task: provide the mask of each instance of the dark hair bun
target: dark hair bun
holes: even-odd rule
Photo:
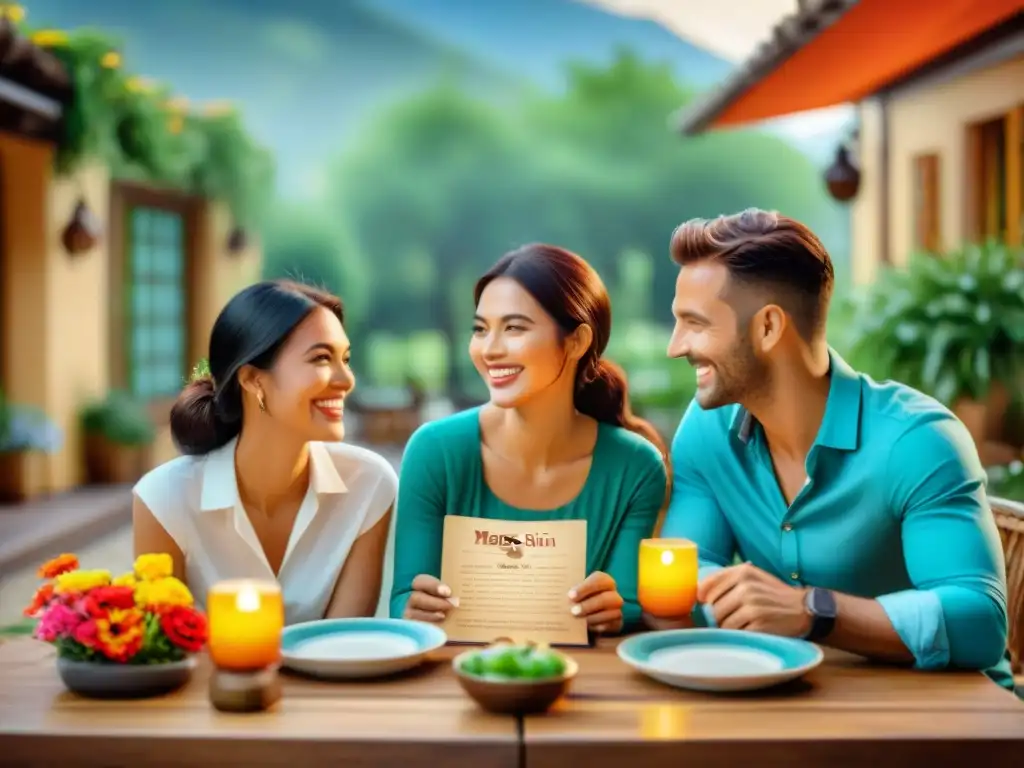
[[[172,437],[180,452],[187,455],[200,455],[208,453],[228,443],[237,431],[232,429],[218,417],[216,406],[216,392],[213,380],[208,375],[194,379],[184,388],[172,407],[170,415],[170,426]]]
[[[170,425],[173,439],[181,453],[188,455],[202,455],[221,448],[241,433],[243,416],[243,395],[237,376],[242,367],[248,365],[260,370],[271,370],[280,350],[297,325],[319,306],[327,309],[344,325],[344,317],[340,299],[322,290],[291,281],[275,280],[256,283],[243,289],[230,299],[215,321],[210,334],[208,363],[196,367],[192,381],[185,386],[171,410]]]

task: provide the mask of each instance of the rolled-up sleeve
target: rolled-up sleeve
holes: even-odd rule
[[[673,439],[671,454],[673,473],[672,493],[661,534],[665,538],[683,538],[698,544],[699,578],[703,579],[708,574],[732,564],[736,550],[736,542],[732,530],[699,466],[700,457],[707,455],[705,436],[699,423],[701,414],[699,405],[694,400],[688,408]],[[698,625],[715,626],[712,612],[699,605],[694,610],[693,618]]]
[[[951,667],[986,670],[997,665],[1005,653],[1008,633],[1005,563],[999,535],[985,495],[985,475],[972,439],[963,425],[949,414],[934,415],[912,425],[893,443],[887,465],[887,484],[893,509],[900,513],[906,569],[914,588],[877,598],[920,669]]]

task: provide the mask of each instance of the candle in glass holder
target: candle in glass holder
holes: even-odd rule
[[[698,575],[698,552],[696,544],[684,539],[646,539],[641,541],[639,555],[638,600],[644,611],[657,618],[678,618],[689,615],[695,605]]]
[[[208,648],[212,661],[219,669],[239,672],[260,670],[276,665],[280,659],[281,636],[284,623],[284,610],[281,589],[275,581],[236,580],[217,583],[210,588],[206,605],[209,629]]]

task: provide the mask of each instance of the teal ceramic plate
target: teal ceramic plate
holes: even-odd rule
[[[296,624],[285,628],[282,634],[282,662],[285,667],[310,675],[329,678],[364,678],[390,674],[409,669],[421,663],[427,654],[445,645],[448,638],[442,629],[428,623],[395,619],[353,618],[349,619],[331,619]]]
[[[643,673],[666,684],[676,687],[715,692],[754,690],[775,685],[798,678],[819,665],[824,657],[821,649],[810,642],[747,631],[712,629],[682,629],[638,634],[627,639],[618,646],[617,653],[623,661]]]

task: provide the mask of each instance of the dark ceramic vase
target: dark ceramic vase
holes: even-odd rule
[[[118,699],[134,699],[160,696],[175,691],[188,683],[196,666],[196,658],[189,657],[181,661],[162,664],[140,665],[88,662],[57,657],[57,672],[67,689],[87,698]]]

